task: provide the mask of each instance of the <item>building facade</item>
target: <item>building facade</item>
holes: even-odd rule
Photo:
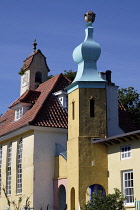
[[[45,57],[40,50],[35,50],[24,62],[20,71],[21,77],[20,97],[10,105],[8,111],[0,117],[0,209],[8,209],[7,201],[3,189],[10,200],[14,200],[18,202],[19,197],[24,196],[20,207],[24,208],[28,196],[30,203],[30,209],[38,210],[42,209],[57,210],[77,210],[81,209],[90,198],[90,194],[95,191],[102,190],[103,194],[114,193],[114,188],[118,188],[128,198],[125,202],[126,208],[135,209],[135,200],[140,202],[139,183],[139,175],[140,171],[138,165],[140,146],[140,132],[133,124],[128,114],[118,99],[117,91],[118,87],[111,80],[111,71],[101,72],[97,72],[97,61],[100,57],[101,49],[100,45],[93,40],[93,13],[89,12],[85,17],[86,21],[85,40],[73,51],[73,59],[78,65],[77,74],[73,82],[72,82],[62,74],[57,75],[50,79],[47,79],[49,70]],[[11,205],[11,210],[14,209]]]

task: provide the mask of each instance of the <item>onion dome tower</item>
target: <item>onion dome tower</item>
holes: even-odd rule
[[[66,88],[68,91],[68,131],[67,154],[67,170],[68,190],[68,198],[73,198],[70,200],[68,199],[68,206],[72,209],[81,209],[86,201],[86,193],[87,187],[93,185],[93,183],[100,183],[107,190],[107,178],[106,173],[107,163],[107,159],[105,151],[106,148],[103,148],[99,151],[91,145],[91,140],[96,139],[105,138],[107,134],[107,120],[106,91],[106,87],[107,81],[102,79],[99,75],[97,69],[97,61],[100,57],[101,49],[100,45],[93,40],[93,30],[92,23],[94,22],[95,16],[94,12],[88,11],[84,16],[87,23],[86,26],[86,33],[85,40],[78,46],[74,49],[73,56],[74,61],[78,64],[78,69],[77,74],[73,82]],[[97,153],[103,161],[100,163],[100,167],[98,167],[98,159],[96,156]],[[92,164],[95,160],[95,167],[92,166]],[[102,172],[99,170],[102,169]]]
[[[69,88],[73,88],[72,89],[78,84],[78,86],[83,87],[83,81],[85,87],[105,87],[106,81],[102,79],[98,73],[97,68],[97,62],[100,56],[101,52],[101,48],[99,44],[93,40],[93,34],[94,30],[92,26],[93,21],[94,23],[95,17],[96,16],[93,12],[89,11],[84,15],[85,19],[86,23],[87,21],[85,32],[85,40],[78,46],[74,49],[73,53],[73,57],[74,61],[78,64],[78,68],[76,76],[72,84],[68,87],[69,91],[71,91]],[[88,85],[87,83],[88,81]]]

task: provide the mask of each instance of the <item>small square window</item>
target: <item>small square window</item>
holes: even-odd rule
[[[131,158],[131,145],[125,145],[127,146],[122,146],[121,149],[121,161],[123,159],[127,159]]]
[[[20,119],[23,115],[23,107],[20,107],[16,109],[15,114],[15,120],[16,120]]]

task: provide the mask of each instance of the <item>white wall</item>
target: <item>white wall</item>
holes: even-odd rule
[[[67,135],[67,130],[65,129],[60,129],[46,128],[46,132],[45,129],[41,130],[35,130],[34,152],[34,210],[38,210],[41,206],[46,209],[48,204],[49,204],[49,210],[53,210],[53,187],[54,169],[54,165],[55,147],[55,143],[60,144],[66,149]]]
[[[106,85],[107,101],[107,123],[108,133],[108,137],[114,136],[117,135],[122,134],[125,132],[119,127],[119,123],[118,108],[118,87],[116,86],[110,85]]]

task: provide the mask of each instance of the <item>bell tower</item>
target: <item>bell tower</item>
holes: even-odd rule
[[[68,95],[68,136],[67,151],[68,169],[67,173],[68,179],[68,209],[80,209],[86,201],[86,191],[88,187],[93,184],[98,184],[102,185],[107,190],[107,156],[106,149],[103,145],[96,146],[91,143],[93,139],[98,139],[107,137],[107,133],[106,92],[106,85],[107,81],[101,78],[98,73],[97,68],[97,61],[100,57],[101,49],[100,45],[93,40],[93,29],[92,24],[95,19],[95,14],[90,11],[85,14],[86,27],[85,32],[85,41],[75,48],[73,52],[73,59],[78,65],[77,75],[71,85],[67,87]],[[74,195],[75,197],[73,199],[73,192],[75,192]],[[102,159],[102,161],[98,161]]]
[[[46,62],[46,57],[42,54],[41,50],[37,50],[36,47],[37,45],[36,40],[35,38],[33,45],[33,52],[29,57],[24,60],[23,65],[19,73],[21,76],[20,94],[21,96],[25,91],[30,90],[35,90],[39,85],[47,80],[48,76],[48,72],[50,71],[48,66]]]

